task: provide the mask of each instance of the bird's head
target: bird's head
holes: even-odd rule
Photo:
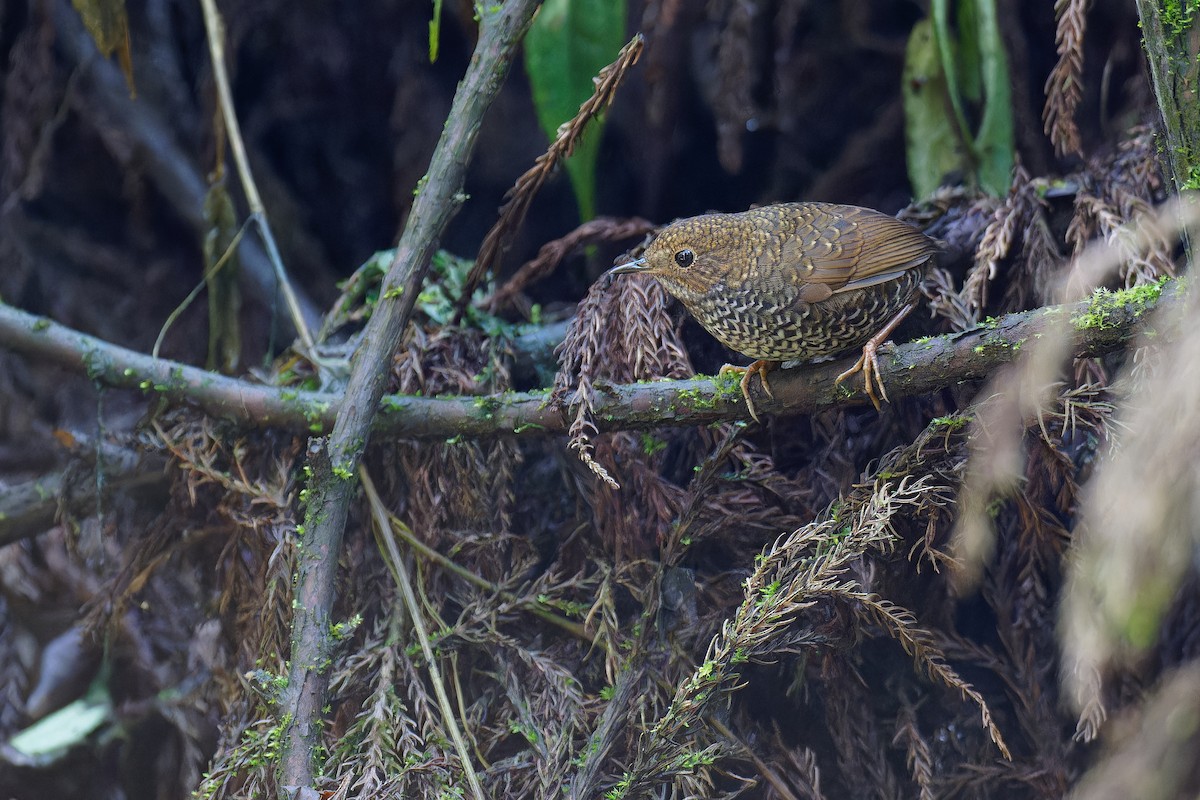
[[[745,246],[745,233],[738,224],[730,219],[730,215],[710,214],[678,221],[664,228],[638,259],[615,267],[608,272],[613,275],[630,274],[646,274],[656,277],[671,294],[684,300],[703,294],[726,275],[731,265],[736,262],[736,252]]]

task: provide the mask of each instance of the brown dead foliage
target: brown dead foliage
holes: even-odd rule
[[[1195,791],[1194,732],[1171,727],[1196,705],[1195,658],[1196,337],[1177,319],[1159,321],[1143,347],[1093,363],[1065,365],[1035,389],[1046,405],[1015,417],[1008,439],[974,426],[1018,381],[960,385],[873,411],[849,408],[768,423],[597,434],[594,403],[612,384],[685,377],[722,360],[654,281],[633,277],[580,291],[548,399],[573,420],[569,439],[373,441],[366,460],[387,510],[441,559],[402,547],[453,715],[488,797],[1038,798],[1131,796],[1164,775],[1179,795]],[[352,511],[342,553],[302,553],[296,532],[306,501],[303,438],[231,429],[191,413],[157,409],[132,433],[99,431],[117,446],[167,462],[168,496],[106,495],[84,514],[64,507],[53,530],[0,549],[0,739],[101,686],[114,703],[106,728],[53,766],[0,769],[0,786],[11,796],[78,795],[79,775],[98,776],[89,796],[258,797],[279,793],[274,771],[297,571],[318,562],[338,572],[331,647],[313,667],[329,674],[318,790],[330,798],[460,797],[465,775],[425,657],[362,503]],[[631,7],[652,44],[628,87],[640,106],[610,111],[641,201],[619,211],[654,218],[795,197],[813,186],[873,205],[905,195],[896,149],[862,161],[898,138],[899,117],[869,87],[893,87],[913,4],[653,0]],[[323,266],[376,247],[405,208],[444,113],[437,103],[457,76],[425,69],[423,38],[393,41],[383,21],[396,14],[424,37],[428,11],[349,4],[361,40],[340,29],[331,6],[256,1],[229,7],[231,51],[286,60],[256,87],[262,103],[245,110],[272,208],[289,220],[284,248],[329,291]],[[46,5],[36,2],[7,47],[3,105],[4,295],[75,310],[80,326],[105,318],[120,333],[146,287],[181,286],[179,220],[162,224],[163,207],[186,208],[132,129],[100,113],[108,101],[83,70],[73,100],[54,61]],[[925,287],[934,319],[911,321],[909,335],[965,329],[997,314],[1049,304],[1097,239],[1120,253],[1108,287],[1144,287],[1182,270],[1182,248],[1155,213],[1165,196],[1151,131],[1138,128],[1059,175],[1021,168],[1003,199],[951,186],[903,213],[946,243],[946,256]],[[625,245],[654,226],[633,215],[541,226],[531,202],[587,118],[611,101],[617,70],[604,75],[596,99],[519,181],[478,265],[495,267],[522,220],[539,249],[475,311],[522,312],[559,289],[563,265],[591,246]],[[511,331],[453,325],[421,315],[392,361],[391,392],[477,396],[480,416],[511,386]],[[1088,2],[1057,3],[1058,59],[1043,105],[1050,149],[1081,152],[1089,60],[1082,58]],[[51,145],[65,119],[69,136],[59,147],[106,153],[120,169],[125,228],[48,222],[38,214],[79,201],[63,189],[110,190],[116,171],[62,168]],[[463,229],[482,233],[515,173],[545,150],[529,120],[518,121],[520,148],[479,168],[487,210]],[[367,268],[350,279],[324,333],[340,336],[370,315],[378,281]],[[394,69],[394,107],[376,118],[348,70],[359,52]],[[0,388],[31,408],[76,391],[5,369]],[[473,34],[470,4],[446,4],[444,59]],[[139,89],[181,102],[194,72],[139,76]],[[302,84],[337,86],[319,117],[282,80],[293,68]],[[176,138],[203,152],[202,113],[185,105]],[[385,147],[353,124],[421,121]],[[320,144],[272,139],[299,117],[324,134]],[[985,522],[987,541],[972,551],[953,538],[967,518]],[[394,166],[388,180],[346,156],[360,145]],[[268,379],[296,387],[312,376],[282,359]],[[305,232],[306,213],[340,234],[329,247]],[[183,5],[144,24],[190,30]],[[270,295],[258,298],[258,337],[270,335]],[[26,418],[4,405],[0,430]],[[276,36],[295,44],[302,58],[278,52]],[[952,579],[973,569],[973,586]]]
[[[956,569],[950,538],[972,452],[969,402],[954,414],[944,398],[910,400],[886,412],[832,412],[762,433],[741,426],[596,435],[588,404],[608,383],[689,375],[692,371],[672,303],[652,280],[598,282],[580,305],[561,350],[556,401],[577,416],[570,448],[587,456],[588,470],[559,443],[527,441],[380,442],[370,456],[386,504],[423,541],[484,581],[470,582],[418,557],[412,564],[425,627],[434,634],[440,670],[488,792],[509,797],[594,796],[618,787],[633,796],[665,786],[678,793],[723,793],[769,785],[776,796],[1062,796],[1088,761],[1088,748],[1069,734],[1077,722],[1062,703],[1055,621],[1082,488],[1114,433],[1112,390],[1108,386],[1062,384],[1047,415],[1026,421],[1024,475],[993,507],[995,550],[974,598],[958,598],[948,579]],[[174,456],[175,499],[166,516],[100,591],[108,630],[119,630],[130,602],[164,583],[171,563],[203,563],[219,632],[208,692],[223,710],[218,749],[203,788],[219,797],[269,789],[271,680],[286,642],[297,446],[227,439],[200,420],[181,418],[159,426],[153,444]],[[337,621],[348,624],[331,658],[326,787],[335,796],[432,796],[461,783],[461,769],[419,651],[406,644],[411,623],[363,521],[353,518],[341,573]],[[509,385],[506,345],[477,331],[423,323],[411,329],[394,363],[393,390],[489,395]],[[1007,241],[1008,282],[1032,280],[1039,251]],[[538,622],[532,604],[583,623],[584,639]],[[1102,715],[1138,696],[1104,701]],[[1001,239],[975,234],[995,254]],[[793,442],[771,444],[785,429]]]

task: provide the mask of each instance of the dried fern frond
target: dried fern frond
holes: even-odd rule
[[[595,283],[579,306],[562,343],[557,350],[559,365],[551,401],[574,409],[575,417],[569,429],[569,446],[592,471],[614,489],[619,485],[605,467],[595,460],[592,440],[598,433],[593,414],[598,381],[627,382],[667,377],[682,378],[694,373],[670,316],[666,312],[670,299],[657,281],[641,276],[631,276],[616,283],[609,277]]]
[[[812,493],[808,487],[781,474],[770,457],[756,452],[741,439],[742,428],[725,425],[723,442],[698,466],[686,493],[687,500],[671,530],[669,541],[663,548],[663,561],[668,564],[674,564],[684,552],[681,542],[687,540],[691,547],[710,538],[747,542],[757,552],[757,543],[777,536],[781,530],[795,529],[804,523],[800,511],[812,513]]]
[[[466,279],[463,292],[458,301],[460,309],[470,302],[475,289],[487,273],[494,268],[523,222],[534,197],[548,178],[559,161],[571,155],[589,122],[611,105],[617,90],[628,72],[637,62],[644,47],[644,38],[638,33],[623,47],[615,61],[602,69],[593,80],[595,87],[592,95],[580,107],[575,117],[560,126],[557,136],[545,153],[536,160],[534,166],[521,176],[507,194],[498,220],[484,238],[474,264]]]
[[[1127,288],[1176,274],[1173,259],[1174,244],[1153,206],[1162,200],[1163,183],[1151,130],[1139,128],[1112,152],[1098,156],[1090,161],[1086,173],[1087,177],[1076,197],[1075,214],[1067,230],[1067,240],[1074,248],[1077,260],[1090,240],[1098,236],[1119,252],[1118,274]]]
[[[778,730],[775,730],[775,738],[778,749],[784,751],[792,768],[791,781],[799,784],[797,788],[807,800],[826,800],[820,788],[820,770],[815,753],[809,748],[798,749],[786,747],[779,740]]]
[[[948,271],[940,267],[933,267],[920,285],[920,291],[927,298],[931,316],[945,318],[954,330],[966,330],[974,326],[978,320],[978,312],[964,295],[956,289],[954,279]]]
[[[426,752],[428,744],[420,735],[396,687],[400,669],[394,643],[383,639],[375,649],[378,662],[371,666],[375,676],[360,675],[361,682],[372,686],[372,692],[363,702],[353,722],[331,749],[328,764],[330,778],[338,787],[331,798],[361,797],[402,798],[419,789],[421,781],[415,779],[417,774],[433,766],[410,756]],[[450,775],[442,774],[439,782],[449,782]]]
[[[745,583],[745,597],[740,607],[711,642],[705,660],[678,689],[669,709],[644,737],[624,783],[640,792],[676,773],[689,749],[689,741],[712,702],[735,689],[745,662],[770,661],[786,653],[798,653],[828,644],[828,632],[801,623],[805,615],[832,602],[862,601],[861,588],[847,576],[853,565],[867,553],[888,554],[897,542],[892,520],[925,506],[931,493],[931,478],[905,479],[875,482],[872,492],[851,499],[835,513],[826,513],[812,523],[778,539],[758,560],[754,571]],[[981,697],[950,670],[928,636],[918,631],[909,618],[887,627],[936,676],[980,702],[986,724],[991,726],[991,716]],[[699,751],[708,756],[716,754],[710,745]],[[889,613],[889,621],[898,621],[903,614]]]
[[[564,403],[575,410],[575,416],[569,429],[569,448],[575,450],[582,462],[614,490],[620,486],[606,469],[594,460],[592,438],[599,433],[594,421],[595,390],[592,384],[592,375],[599,372],[600,347],[605,331],[605,312],[611,302],[609,293],[601,281],[591,287],[588,294],[579,305],[562,344],[556,350],[559,357],[559,370],[556,376],[552,402]]]
[[[1070,154],[1083,155],[1075,115],[1081,98],[1084,54],[1083,46],[1086,29],[1086,16],[1092,0],[1055,0],[1056,28],[1056,45],[1058,60],[1045,85],[1046,102],[1043,111],[1044,129],[1059,156]]]
[[[851,591],[846,594],[846,598],[859,600],[854,610],[885,628],[933,679],[956,691],[979,707],[983,726],[1002,755],[1007,759],[1011,759],[1011,754],[994,720],[989,707],[982,695],[960,676],[947,662],[945,657],[929,633],[921,628],[911,612],[886,600],[860,592]]]
[[[656,228],[653,224],[639,217],[623,219],[607,217],[598,217],[582,224],[565,236],[547,243],[540,248],[536,257],[522,265],[507,282],[493,293],[485,302],[485,306],[492,314],[513,303],[527,287],[551,274],[565,258],[585,246],[602,242],[617,242],[645,236]]]
[[[904,702],[896,722],[896,731],[892,741],[893,746],[905,748],[906,762],[913,781],[918,786],[918,800],[933,800],[937,797],[933,784],[935,763],[929,742],[919,729],[916,711],[911,704]]]
[[[467,566],[491,580],[500,580],[511,560],[502,550],[516,543],[506,535],[511,531],[517,475],[523,460],[522,450],[513,441],[469,439],[435,443],[403,441],[395,442],[385,456],[399,468],[401,479],[385,470],[380,479],[396,485],[388,493],[396,497],[396,508],[411,526],[433,546],[486,532],[494,548],[492,559],[477,551],[478,561]],[[429,331],[412,327],[394,360],[392,383],[400,393],[490,395],[512,388],[505,344],[478,330],[450,327]]]
[[[1019,163],[1014,170],[1013,183],[1007,196],[994,213],[976,253],[974,265],[966,278],[962,292],[972,316],[972,324],[977,323],[981,313],[988,305],[989,287],[999,274],[1000,265],[1013,254],[1021,239],[1021,234],[1030,224],[1038,204],[1037,194],[1028,173]]]
[[[836,751],[839,771],[849,796],[862,797],[901,798],[897,775],[887,751],[887,737],[871,703],[863,677],[846,658],[838,654],[828,654],[822,659],[823,689],[826,727]]]

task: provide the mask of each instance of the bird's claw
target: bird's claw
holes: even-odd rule
[[[719,371],[719,375],[732,374],[741,374],[740,387],[750,416],[756,422],[760,422],[750,391],[750,381],[755,374],[759,375],[765,392],[770,398],[775,399],[766,376],[774,364],[770,361],[757,360],[746,367],[724,364]]]
[[[877,412],[881,411],[880,398],[890,403],[884,384],[879,375],[879,367],[877,357],[878,346],[873,342],[868,342],[863,348],[859,359],[848,369],[837,376],[834,384],[839,384],[856,373],[861,371],[863,375],[864,390]]]

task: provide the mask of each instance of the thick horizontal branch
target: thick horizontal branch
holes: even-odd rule
[[[244,426],[323,431],[331,427],[340,399],[337,395],[281,389],[228,378],[197,368],[143,355],[0,304],[0,347],[87,374],[94,380],[113,387],[140,389],[174,403],[188,403],[213,416]],[[1115,293],[1100,292],[1082,303],[1006,315],[971,330],[899,344],[881,352],[880,373],[891,399],[918,395],[982,377],[1015,360],[1026,343],[1055,330],[1053,323],[1065,319],[1075,357],[1097,356],[1123,348],[1143,330],[1150,312],[1173,302],[1180,289],[1174,282]],[[392,395],[384,397],[375,432],[414,439],[563,433],[571,421],[563,409],[549,404],[547,393],[512,392],[491,396],[430,398]],[[736,380],[699,378],[598,387],[603,393],[596,406],[596,422],[602,431],[707,423],[748,418]],[[834,380],[853,360],[849,357],[832,362],[777,371],[769,378],[775,398],[765,397],[755,380],[756,405],[767,414],[796,414],[867,402],[857,379],[838,386]]]

